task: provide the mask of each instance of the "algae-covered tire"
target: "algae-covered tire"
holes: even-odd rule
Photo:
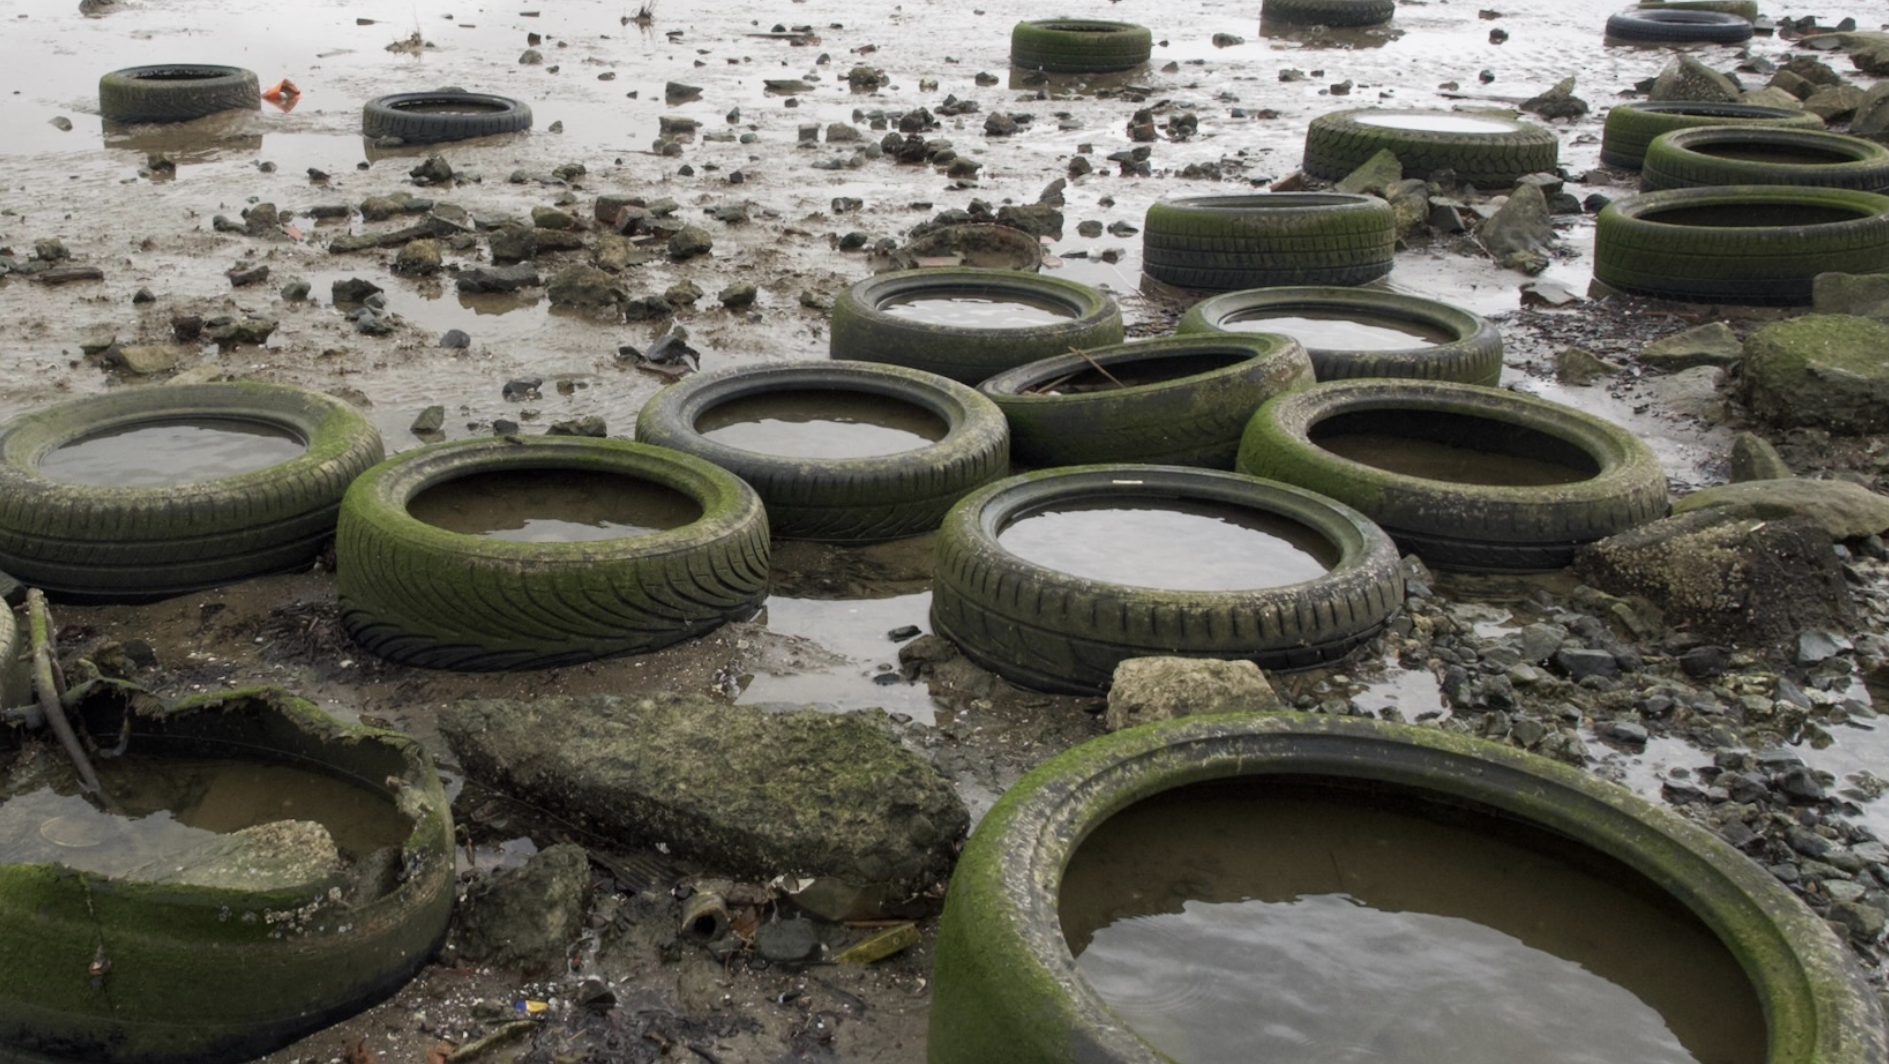
[[[1436,568],[1476,571],[1545,571],[1568,566],[1577,547],[1665,516],[1668,508],[1667,485],[1656,456],[1643,441],[1619,426],[1569,407],[1509,391],[1445,382],[1353,380],[1324,383],[1270,400],[1253,417],[1242,440],[1237,466],[1242,473],[1276,479],[1330,496],[1366,514],[1406,549]],[[1387,470],[1328,451],[1320,442],[1359,433],[1413,441],[1413,449],[1437,444],[1548,463],[1585,475],[1568,483],[1516,486],[1467,483]]]
[[[1645,193],[1610,202],[1596,219],[1594,278],[1619,290],[1645,296],[1694,302],[1805,305],[1811,302],[1813,277],[1826,272],[1865,274],[1889,271],[1889,196],[1849,190],[1769,186],[1716,186]]]
[[[454,839],[448,798],[421,744],[405,734],[339,722],[305,700],[265,687],[188,698],[163,709],[139,709],[128,723],[131,750],[149,756],[276,763],[330,775],[382,796],[413,824],[405,839],[373,855],[355,854],[357,871],[385,870],[380,876],[324,876],[302,886],[262,890],[141,880],[77,871],[60,863],[0,863],[0,923],[7,928],[6,949],[0,949],[0,1061],[40,1064],[234,1064],[261,1056],[353,1014],[393,993],[433,957],[446,933],[454,896]],[[92,734],[117,734],[117,719],[91,719]]]
[[[100,115],[111,123],[164,123],[185,121],[231,110],[259,110],[261,105],[258,79],[252,71],[228,66],[181,64],[157,64],[120,69],[103,75],[98,84]]]
[[[1889,192],[1889,148],[1865,139],[1817,130],[1766,127],[1716,126],[1676,130],[1656,137],[1646,151],[1641,172],[1641,191],[1725,185],[1780,185],[1850,189],[1868,192]]]
[[[1735,44],[1751,39],[1754,32],[1753,24],[1740,16],[1717,11],[1663,7],[1633,8],[1615,13],[1606,20],[1606,38],[1622,41],[1672,43],[1691,42]]]
[[[1310,385],[1314,380],[1311,362],[1299,342],[1274,335],[1226,335],[1150,339],[1045,359],[995,375],[978,386],[1009,419],[1012,456],[1023,465],[1042,467],[1108,462],[1138,462],[1231,469],[1243,428],[1257,406],[1276,394]]]
[[[1220,294],[1189,307],[1176,326],[1176,333],[1267,332],[1266,320],[1284,315],[1345,319],[1391,326],[1419,337],[1414,346],[1392,350],[1307,346],[1318,381],[1352,378],[1404,378],[1448,381],[1493,386],[1499,382],[1504,350],[1501,333],[1482,316],[1436,300],[1366,289],[1290,287]]]
[[[1314,117],[1307,130],[1302,166],[1307,174],[1329,180],[1342,179],[1383,149],[1396,155],[1406,177],[1423,178],[1442,170],[1452,170],[1459,180],[1484,188],[1507,188],[1525,174],[1555,171],[1558,157],[1558,139],[1546,129],[1504,117],[1424,110],[1367,108],[1335,112]]]
[[[26,661],[26,642],[24,628],[11,606],[0,601],[0,710],[26,705],[31,699],[30,677]]]
[[[1053,73],[1108,72],[1132,69],[1147,62],[1152,51],[1152,34],[1146,27],[1130,23],[1088,19],[1057,18],[1022,21],[1014,26],[1011,39],[1011,62],[1016,67]]]
[[[574,437],[490,438],[439,443],[393,457],[361,475],[344,498],[335,542],[342,623],[358,642],[380,656],[403,664],[470,671],[541,668],[657,649],[752,614],[766,594],[769,555],[767,518],[758,495],[734,475],[692,455],[628,441]],[[558,470],[629,478],[682,494],[700,508],[701,517],[678,527],[616,538],[571,542],[523,542],[448,531],[412,516],[408,505],[422,492],[457,478]]]
[[[308,564],[333,534],[339,503],[350,482],[384,455],[380,435],[360,412],[341,399],[300,388],[253,382],[121,389],[24,414],[0,429],[0,570],[65,601],[125,602],[154,600]],[[287,461],[242,474],[197,481],[146,486],[104,486],[55,480],[40,471],[41,460],[67,443],[156,424],[200,421],[243,423],[299,439],[307,449]]]
[[[1737,16],[1753,23],[1760,17],[1760,8],[1757,0],[1642,0],[1635,6],[1641,9],[1696,10],[1716,11]]]
[[[1395,245],[1395,221],[1389,205],[1376,197],[1335,193],[1277,193],[1257,195],[1190,197],[1156,202],[1147,209],[1143,230],[1143,271],[1158,281],[1186,288],[1225,290],[1287,285],[1358,285],[1385,276],[1392,270]]]
[[[1609,109],[1604,121],[1600,159],[1606,165],[1631,170],[1640,170],[1647,147],[1658,135],[1684,128],[1731,125],[1822,130],[1825,124],[1818,116],[1807,111],[1731,103],[1664,102],[1619,103]]]
[[[1395,14],[1395,0],[1262,0],[1261,15],[1263,20],[1322,25],[1330,27],[1354,27],[1378,25],[1390,21]]]
[[[760,493],[773,534],[779,538],[861,543],[916,535],[936,528],[952,505],[967,493],[1007,473],[1009,431],[1001,409],[969,387],[931,373],[887,364],[837,361],[746,366],[695,375],[661,390],[641,409],[636,428],[637,440],[693,454],[735,474]],[[889,400],[931,416],[943,430],[942,438],[912,449],[863,457],[802,457],[764,453],[718,442],[697,430],[700,419],[727,404],[794,393],[848,393]]]
[[[363,106],[362,133],[369,138],[395,137],[409,144],[439,143],[523,131],[532,127],[533,117],[529,106],[521,101],[498,95],[447,90],[393,94],[371,100]]]
[[[1108,688],[1116,665],[1129,658],[1158,655],[1252,660],[1268,670],[1308,667],[1336,660],[1374,635],[1403,600],[1403,578],[1396,550],[1384,533],[1351,508],[1304,490],[1225,472],[1154,465],[1106,464],[1056,468],[1005,479],[968,496],[950,512],[939,534],[931,616],[934,631],[957,645],[967,657],[1015,684],[1045,691],[1088,693]],[[1027,560],[1004,548],[997,539],[1011,522],[1053,506],[1131,506],[1176,500],[1253,510],[1300,525],[1322,541],[1335,559],[1326,573],[1296,584],[1231,591],[1170,590],[1120,584],[1078,576]]]
[[[1165,1064],[1169,1059],[1135,1034],[1084,976],[1062,931],[1060,903],[1065,871],[1084,840],[1116,813],[1167,792],[1220,781],[1309,777],[1508,821],[1571,842],[1622,864],[1703,924],[1747,972],[1769,1031],[1768,1064],[1879,1064],[1886,1056],[1881,1008],[1851,954],[1828,924],[1760,866],[1705,828],[1591,774],[1512,747],[1435,729],[1346,717],[1268,714],[1175,719],[1125,730],[1081,744],[1040,765],[1009,789],[979,823],[958,859],[937,931],[927,1043],[928,1064],[1068,1064]]]
[[[1108,295],[1087,285],[1032,273],[951,267],[900,271],[877,275],[853,285],[835,301],[830,318],[829,352],[832,359],[889,363],[928,371],[972,386],[1003,370],[1056,355],[1119,343],[1125,334],[1120,309]],[[1057,319],[1043,324],[983,326],[923,322],[900,316],[886,308],[918,300],[958,300],[1024,304],[1049,311]]]

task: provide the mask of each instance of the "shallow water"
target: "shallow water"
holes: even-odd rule
[[[1591,474],[1552,462],[1397,435],[1349,433],[1319,437],[1318,447],[1344,458],[1396,474],[1451,483],[1509,487],[1538,486],[1572,483],[1587,479]]]
[[[1073,315],[1067,307],[1057,303],[1013,297],[994,298],[967,294],[917,297],[900,297],[881,304],[877,309],[894,317],[920,323],[967,329],[1012,329],[1054,324],[1072,319]]]
[[[546,543],[599,541],[637,536],[679,527],[701,518],[701,505],[674,489],[635,477],[566,469],[542,469],[483,473],[455,478],[424,490],[408,502],[408,513],[418,520],[450,532],[512,541]]]
[[[307,450],[305,442],[288,431],[265,423],[220,419],[152,422],[82,437],[48,452],[39,462],[39,473],[51,479],[80,484],[121,487],[140,487],[194,483],[257,471],[295,458]]]
[[[1238,314],[1219,322],[1220,327],[1232,331],[1282,334],[1298,340],[1308,349],[1382,351],[1412,350],[1450,341],[1453,337],[1448,333],[1410,320],[1316,311],[1303,308],[1285,308],[1277,313],[1258,311]]]
[[[1090,502],[1074,501],[1032,511],[1009,522],[996,536],[1003,549],[1025,560],[1056,571],[1110,583],[1175,590],[1245,590],[1296,584],[1325,574],[1337,560],[1336,548],[1314,530],[1293,520],[1256,509],[1192,499],[1162,499],[1137,503],[1113,500]]]
[[[943,439],[949,429],[941,419],[924,408],[890,397],[850,391],[805,389],[777,391],[716,404],[696,419],[695,428],[701,435],[723,445],[767,455],[823,459],[861,458],[888,455],[919,448]]]

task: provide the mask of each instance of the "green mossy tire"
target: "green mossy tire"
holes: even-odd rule
[[[1606,22],[1605,34],[1608,39],[1618,41],[1667,43],[1703,42],[1708,43],[1733,44],[1749,40],[1754,34],[1753,22],[1740,16],[1720,11],[1664,6],[1630,8],[1611,15]]]
[[[657,649],[753,614],[767,593],[769,528],[759,496],[736,476],[692,455],[628,441],[572,437],[492,438],[439,443],[393,457],[361,475],[343,501],[336,542],[338,587],[343,625],[359,643],[388,660],[421,667],[477,671],[541,668]],[[700,519],[680,527],[638,536],[586,542],[532,543],[453,533],[411,517],[407,504],[422,491],[447,481],[477,474],[551,469],[584,471],[646,480],[689,496],[703,509]]]
[[[395,137],[408,144],[440,143],[522,131],[532,128],[533,116],[528,104],[508,97],[478,93],[439,91],[393,94],[371,100],[363,107],[362,132],[367,138]],[[443,111],[442,106],[456,109]]]
[[[1389,205],[1375,197],[1334,193],[1277,193],[1256,195],[1190,197],[1156,202],[1146,212],[1143,230],[1143,270],[1151,278],[1180,287],[1220,291],[1286,285],[1359,285],[1387,275],[1392,270],[1395,246],[1395,221]]]
[[[1053,73],[1109,72],[1132,69],[1148,62],[1152,49],[1152,33],[1145,27],[1130,23],[1088,19],[1056,18],[1018,22],[1013,28],[1011,40],[1011,62],[1016,67]]]
[[[1656,457],[1643,441],[1619,426],[1569,407],[1509,391],[1445,382],[1353,380],[1326,383],[1270,400],[1254,415],[1243,438],[1237,465],[1240,472],[1295,484],[1348,504],[1375,521],[1401,545],[1435,568],[1476,571],[1545,571],[1568,566],[1577,547],[1664,516],[1668,508],[1667,484]],[[1317,436],[1345,428],[1548,461],[1592,472],[1586,479],[1558,485],[1516,487],[1458,483],[1392,472],[1339,456],[1315,443]]]
[[[1121,660],[1158,655],[1252,660],[1268,670],[1309,667],[1338,659],[1373,636],[1403,600],[1403,580],[1397,552],[1385,534],[1351,508],[1301,489],[1224,472],[1153,465],[1116,464],[1063,467],[1007,478],[968,496],[949,514],[939,534],[931,616],[933,628],[972,660],[1021,687],[1085,694],[1107,689]],[[1298,584],[1238,591],[1177,591],[1124,585],[1084,578],[1025,560],[1000,546],[998,536],[1013,519],[1047,506],[1104,501],[1128,503],[1176,498],[1256,509],[1304,525],[1331,544],[1338,559],[1328,573]]]
[[[257,76],[249,70],[226,66],[183,64],[163,64],[125,68],[102,75],[98,84],[100,114],[106,121],[130,124],[180,122],[230,110],[260,110],[261,100]]]
[[[1461,119],[1456,113],[1420,110],[1365,108],[1328,113],[1312,119],[1306,135],[1302,168],[1313,177],[1336,181],[1348,175],[1381,150],[1389,150],[1398,158],[1406,177],[1423,178],[1442,170],[1453,171],[1459,180],[1484,188],[1507,188],[1525,174],[1555,171],[1558,157],[1558,139],[1548,130],[1515,120],[1482,115],[1472,116],[1500,127],[1481,132],[1414,129],[1375,124],[1374,120]]]
[[[753,487],[765,504],[772,533],[778,538],[850,543],[875,542],[920,534],[936,529],[951,506],[965,494],[1009,472],[1009,431],[1002,410],[974,389],[931,373],[888,364],[838,361],[747,366],[694,375],[659,392],[641,409],[636,428],[637,440],[693,454],[728,470]],[[944,438],[910,450],[858,458],[817,458],[778,456],[726,445],[697,432],[698,419],[724,403],[783,392],[850,393],[889,398],[926,411],[946,426]]]
[[[1323,25],[1329,27],[1356,27],[1377,25],[1391,21],[1395,13],[1395,0],[1262,0],[1261,20]]]
[[[1865,139],[1816,130],[1761,127],[1717,126],[1675,130],[1655,138],[1644,155],[1640,186],[1642,191],[1725,185],[1779,185],[1849,189],[1868,192],[1889,192],[1889,148]]]
[[[1025,272],[946,267],[882,273],[853,285],[835,301],[830,318],[829,353],[836,360],[890,363],[927,371],[972,386],[1003,370],[1056,355],[1120,343],[1125,335],[1120,309],[1106,293],[1072,281]],[[1019,300],[1056,306],[1068,319],[1045,325],[985,328],[926,323],[900,317],[883,309],[888,303],[915,298],[970,298]]]
[[[12,607],[0,601],[0,710],[27,705],[32,699],[30,675],[26,657],[27,649],[24,628]]]
[[[1889,1053],[1875,993],[1831,928],[1764,869],[1703,827],[1588,773],[1511,747],[1438,729],[1346,717],[1256,714],[1182,718],[1124,730],[1080,745],[1040,765],[1007,791],[977,826],[960,855],[937,931],[927,1045],[928,1064],[1165,1064],[1169,1061],[1126,1026],[1083,976],[1063,935],[1058,905],[1064,873],[1077,849],[1104,821],[1132,805],[1179,788],[1238,778],[1315,776],[1358,787],[1377,787],[1531,826],[1622,862],[1699,919],[1748,973],[1770,1033],[1767,1064],[1880,1064]]]
[[[0,429],[0,570],[65,602],[130,602],[154,600],[308,564],[333,534],[339,503],[350,482],[384,455],[380,435],[360,412],[341,399],[301,388],[252,383],[127,388],[24,414]],[[144,487],[108,487],[57,481],[39,473],[39,462],[53,449],[87,436],[148,423],[199,419],[247,421],[291,432],[307,442],[307,451],[291,460],[240,475],[180,484]]]
[[[1660,9],[1717,11],[1734,15],[1754,23],[1760,16],[1760,8],[1757,0],[1662,0],[1642,0],[1635,6],[1641,9]]]
[[[1659,135],[1683,128],[1732,125],[1823,130],[1824,122],[1816,115],[1806,111],[1730,103],[1637,102],[1618,104],[1609,109],[1604,121],[1600,160],[1606,165],[1629,170],[1640,170],[1648,146]]]
[[[449,800],[421,744],[405,734],[338,722],[307,701],[267,687],[191,697],[156,712],[138,711],[131,721],[131,749],[145,753],[279,762],[333,775],[384,796],[414,823],[397,860],[399,883],[372,900],[354,901],[325,882],[270,892],[135,881],[82,872],[57,864],[0,864],[0,925],[8,930],[0,958],[0,1061],[81,1064],[230,1064],[255,1058],[347,1017],[392,993],[432,958],[445,935],[454,897],[454,842]],[[116,734],[117,721],[93,721],[94,734]],[[100,959],[109,965],[97,980],[87,970]]]
[[[1310,385],[1314,380],[1312,363],[1299,342],[1274,335],[1227,335],[1171,337],[1121,344],[1043,360],[995,375],[979,386],[1009,421],[1013,459],[1036,468],[1104,462],[1141,462],[1231,470],[1244,426],[1258,406],[1273,395]],[[1095,390],[1047,391],[1059,382],[1086,377],[1099,386]],[[1102,373],[1125,386],[1112,388]]]
[[[1863,274],[1889,272],[1889,196],[1849,190],[1774,186],[1716,186],[1645,193],[1608,203],[1596,220],[1593,277],[1617,289],[1639,295],[1692,302],[1809,305],[1815,275],[1828,272]],[[1719,221],[1696,224],[1703,217]]]
[[[1326,348],[1307,349],[1318,381],[1354,378],[1409,378],[1494,386],[1498,383],[1503,365],[1504,346],[1500,332],[1482,316],[1441,302],[1401,294],[1350,288],[1290,287],[1220,294],[1195,304],[1185,312],[1175,327],[1179,334],[1237,333],[1228,327],[1248,317],[1297,312],[1336,316],[1364,322],[1381,321],[1410,324],[1446,335],[1450,339],[1421,347],[1392,351]]]

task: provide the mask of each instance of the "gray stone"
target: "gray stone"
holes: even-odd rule
[[[1656,78],[1647,99],[1657,102],[1732,102],[1738,99],[1741,90],[1737,83],[1728,76],[1713,70],[1689,55],[1680,55],[1670,62]]]
[[[445,408],[441,405],[434,405],[423,409],[410,426],[410,432],[417,437],[425,437],[441,432],[444,426]]]
[[[1639,354],[1639,361],[1650,367],[1671,371],[1701,366],[1724,367],[1738,362],[1744,356],[1744,344],[1727,323],[1713,322],[1659,338],[1644,345]]]
[[[1889,498],[1849,481],[1795,478],[1727,484],[1697,491],[1674,502],[1673,514],[1715,509],[1757,519],[1804,517],[1813,521],[1833,542],[1858,538],[1889,530]]]
[[[1063,233],[1064,213],[1052,204],[1036,203],[1024,205],[1006,205],[999,208],[998,222],[1040,238],[1046,236],[1060,239]]]
[[[1392,211],[1395,231],[1399,238],[1408,239],[1421,233],[1428,225],[1430,210],[1427,183],[1416,179],[1408,179],[1391,183],[1385,190],[1383,194]]]
[[[1520,104],[1521,110],[1537,114],[1547,118],[1578,118],[1587,114],[1590,108],[1586,101],[1573,95],[1576,78],[1569,76],[1547,91]]]
[[[1523,627],[1520,633],[1519,653],[1523,661],[1538,663],[1546,661],[1566,640],[1569,633],[1567,627],[1551,622],[1534,622]]]
[[[667,244],[667,250],[670,258],[680,261],[710,253],[713,246],[713,237],[705,230],[698,226],[688,225],[671,235]]]
[[[1611,678],[1619,677],[1621,671],[1617,660],[1612,653],[1605,650],[1565,647],[1554,653],[1552,660],[1554,665],[1572,680],[1577,682],[1592,676]]]
[[[1889,324],[1851,315],[1811,314],[1766,325],[1746,339],[1739,394],[1755,416],[1781,427],[1820,427],[1836,434],[1863,434],[1889,431]]]
[[[580,933],[590,876],[586,851],[575,844],[561,843],[541,851],[517,869],[502,870],[474,883],[457,909],[453,941],[463,959],[481,964],[516,966],[529,975],[564,975],[567,950]]]
[[[1819,314],[1860,316],[1889,322],[1889,274],[1860,275],[1837,273],[1817,274],[1813,280],[1812,311]]]
[[[409,170],[409,175],[417,184],[448,184],[454,180],[454,171],[448,162],[440,155],[430,155],[418,166]]]
[[[1815,664],[1853,650],[1853,644],[1847,639],[1838,634],[1822,630],[1805,630],[1797,633],[1794,658],[1798,664]]]
[[[541,284],[542,280],[536,268],[528,264],[518,264],[509,266],[489,267],[477,267],[463,271],[457,276],[456,285],[458,290],[471,293],[488,292],[506,293]]]
[[[441,729],[470,775],[612,838],[666,844],[686,858],[714,863],[732,874],[767,878],[779,873],[835,877],[857,883],[885,883],[911,894],[929,888],[947,875],[969,816],[952,787],[924,758],[902,747],[876,712],[783,711],[724,704],[699,696],[665,694],[637,699],[605,695],[459,702],[441,712]]]
[[[1824,800],[1827,796],[1824,786],[1813,770],[1805,766],[1799,765],[1788,769],[1778,775],[1776,782],[1777,789],[1789,797],[1799,802],[1810,803]]]
[[[553,306],[596,307],[623,303],[629,297],[616,285],[614,275],[590,265],[572,265],[553,275],[546,283],[547,297]]]
[[[1794,474],[1772,444],[1764,438],[1748,432],[1742,432],[1734,440],[1731,454],[1730,473],[1732,482],[1767,481],[1793,478]]]
[[[456,328],[447,330],[440,337],[438,344],[441,348],[456,349],[468,349],[472,341],[470,335],[464,331]]]
[[[442,269],[442,258],[439,242],[430,238],[411,241],[402,247],[391,267],[392,273],[402,276],[416,277],[436,275]]]
[[[1645,747],[1649,737],[1647,730],[1643,725],[1634,722],[1620,721],[1610,721],[1602,727],[1601,734],[1608,739],[1632,747]]]
[[[1370,194],[1383,195],[1388,187],[1403,179],[1403,167],[1396,155],[1388,149],[1382,149],[1374,154],[1358,167],[1335,184],[1335,190],[1346,194]]]
[[[1601,359],[1585,348],[1569,347],[1557,353],[1555,361],[1555,377],[1563,383],[1584,386],[1618,373],[1620,367]]]
[[[257,825],[208,839],[187,851],[154,861],[129,873],[126,878],[149,882],[245,891],[297,893],[307,896],[322,894],[330,883],[339,880],[342,869],[340,855],[327,829],[314,821],[286,820]]]
[[[1740,94],[1737,102],[1746,105],[1771,107],[1793,111],[1803,110],[1803,104],[1800,98],[1779,87],[1766,87],[1760,89],[1747,91]]]
[[[145,345],[127,345],[111,349],[104,356],[104,364],[125,374],[142,376],[165,372],[174,368],[191,349],[178,344],[149,344]]]
[[[1792,70],[1780,69],[1774,73],[1766,86],[1781,90],[1800,102],[1818,87],[1812,82]]]
[[[524,262],[534,257],[538,249],[538,236],[533,228],[520,225],[511,225],[493,231],[488,237],[488,246],[492,261],[501,264]]]
[[[1280,711],[1290,708],[1281,702],[1262,671],[1253,662],[1175,657],[1147,657],[1124,660],[1115,668],[1103,724],[1109,732],[1139,724],[1196,714]]]
[[[1501,208],[1478,228],[1476,236],[1484,248],[1502,265],[1532,273],[1539,272],[1547,265],[1546,251],[1555,238],[1545,195],[1535,185],[1522,185],[1513,190]]]
[[[577,228],[577,220],[571,213],[557,208],[540,206],[531,209],[532,226],[542,230],[567,231]]]
[[[1841,121],[1853,115],[1865,101],[1865,93],[1860,89],[1848,85],[1820,87],[1803,101],[1803,109],[1819,116],[1827,122]]]
[[[1889,79],[1877,83],[1867,90],[1856,108],[1850,124],[1850,133],[1856,136],[1880,139],[1889,131]]]
[[[769,962],[787,964],[802,963],[816,958],[822,949],[816,928],[812,921],[797,918],[776,921],[761,925],[754,933],[754,944],[758,953]]]

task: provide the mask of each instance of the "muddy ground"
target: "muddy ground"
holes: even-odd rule
[[[1033,203],[1079,153],[1096,169],[1063,188],[1064,233],[1044,243],[1049,272],[1113,290],[1137,336],[1164,332],[1188,297],[1140,282],[1138,224],[1157,197],[1242,192],[1294,173],[1307,121],[1345,106],[1509,106],[1572,74],[1594,113],[1554,124],[1573,195],[1629,193],[1632,177],[1598,168],[1600,116],[1670,58],[1667,49],[1602,44],[1608,2],[1404,3],[1387,29],[1326,34],[1258,24],[1253,4],[1080,2],[1059,13],[1143,22],[1158,41],[1150,67],[1119,76],[1033,80],[1007,66],[1009,26],[1050,12],[1019,0],[889,5],[849,0],[687,6],[663,0],[644,23],[631,0],[502,6],[445,0],[298,5],[142,0],[0,0],[0,250],[55,239],[104,280],[57,286],[0,278],[0,419],[64,398],[173,379],[235,377],[295,383],[347,396],[367,411],[394,452],[419,445],[408,427],[425,406],[444,405],[448,438],[595,415],[621,436],[663,380],[617,358],[620,344],[646,345],[665,325],[548,306],[544,296],[466,297],[453,289],[452,271],[482,264],[482,244],[446,254],[447,274],[414,280],[392,274],[393,250],[330,254],[333,237],[402,224],[314,220],[309,209],[408,191],[487,220],[563,205],[582,217],[601,193],[669,197],[714,239],[709,255],[628,266],[618,282],[634,297],[692,282],[707,295],[676,313],[705,368],[826,356],[825,308],[872,267],[846,234],[897,240],[944,209]],[[435,712],[458,696],[689,690],[745,701],[887,708],[914,746],[932,752],[977,815],[1029,765],[1099,732],[1098,700],[873,682],[897,657],[888,630],[927,623],[929,543],[923,538],[864,550],[777,544],[773,599],[763,616],[657,654],[530,674],[454,675],[388,666],[351,644],[337,626],[331,573],[282,575],[146,606],[59,609],[67,650],[141,639],[158,662],[139,679],[167,695],[261,682],[282,683],[343,717],[381,721],[421,736],[451,772]],[[634,872],[659,857],[579,832],[470,786],[457,804],[470,876],[568,838],[599,853],[592,928],[567,973],[433,967],[389,1002],[266,1059],[419,1062],[478,1035],[521,1000],[552,1002],[546,1025],[491,1060],[922,1060],[930,941],[873,968],[790,971],[673,948],[674,899]],[[1655,447],[1677,492],[1721,481],[1736,420],[1709,378],[1645,374],[1634,358],[1643,341],[1723,315],[1740,330],[1779,313],[1584,298],[1559,309],[1523,306],[1523,275],[1500,269],[1468,241],[1404,247],[1387,288],[1452,301],[1496,319],[1509,345],[1504,382],[1626,423]],[[96,114],[96,77],[113,68],[158,61],[231,63],[302,88],[296,107],[222,116],[167,129],[107,130]],[[532,133],[438,148],[459,179],[421,188],[408,175],[431,151],[371,146],[359,136],[360,104],[376,95],[451,85],[520,97],[536,112]],[[1339,668],[1279,678],[1288,695],[1433,718],[1451,712],[1424,660],[1368,654]],[[873,141],[872,114],[940,107],[951,97],[979,103],[932,133],[983,165],[969,181],[883,158],[845,169],[855,145],[827,140],[830,123],[854,123]],[[266,345],[192,344],[174,369],[136,379],[85,353],[106,344],[171,342],[174,319],[229,314],[275,320]],[[1442,595],[1525,624],[1537,590],[1566,595],[1569,580],[1441,580]],[[1608,772],[1655,794],[1667,769],[1711,757],[1675,738],[1632,755],[1596,744]],[[1139,108],[1199,118],[1196,133],[1151,142],[1148,176],[1122,176],[1108,155],[1131,149],[1127,120]],[[368,337],[330,303],[332,282],[360,276],[382,287],[397,327]],[[1541,279],[1587,294],[1592,215],[1559,216],[1562,249]],[[1799,440],[1798,473],[1848,470],[1875,481],[1872,440],[1831,448]],[[1556,382],[1555,355],[1575,344],[1622,363],[1625,372],[1591,387]],[[1880,22],[1874,4],[1835,0],[1766,14]],[[250,236],[214,225],[262,202],[276,205],[285,224]],[[610,981],[618,1007],[604,1015],[573,1004],[586,977]],[[670,155],[656,141],[663,116],[701,123]],[[759,287],[753,308],[724,310],[713,294],[740,281]],[[508,401],[503,385],[525,375],[544,380],[537,398]],[[999,110],[1026,121],[1009,136],[987,136],[984,117]],[[1690,49],[1719,70],[1741,62],[1739,48]],[[226,271],[266,264],[263,283],[233,288]],[[1791,45],[1759,37],[1748,51],[1778,61]],[[765,79],[804,79],[806,91],[770,92]],[[699,86],[698,98],[666,100],[669,82]],[[279,290],[306,280],[314,298],[288,302]],[[884,72],[878,85],[847,82],[861,65]],[[466,349],[439,346],[450,328],[471,335]],[[542,273],[583,254],[545,257]]]

